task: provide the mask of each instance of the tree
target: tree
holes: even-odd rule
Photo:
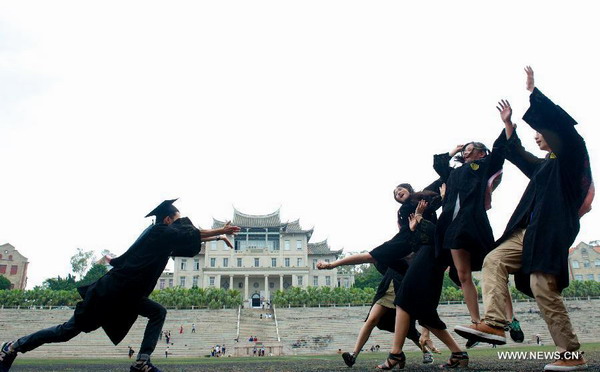
[[[370,288],[377,289],[381,280],[382,280],[382,275],[377,270],[374,265],[370,264],[366,265],[362,265],[356,269],[358,273],[355,276],[355,282],[354,287],[359,288]]]
[[[77,284],[75,276],[68,274],[64,279],[59,276],[56,278],[52,278],[46,279],[43,283],[42,287],[51,290],[55,291],[66,290],[71,290],[77,288]]]
[[[71,257],[70,261],[72,266],[72,270],[75,274],[79,274],[79,278],[83,278],[84,274],[86,273],[90,263],[91,258],[93,257],[94,253],[93,251],[84,251],[80,248],[77,248],[77,253]]]
[[[94,264],[81,280],[77,283],[78,286],[91,284],[92,283],[99,279],[105,274],[108,272],[108,271],[105,265],[101,264]]]
[[[5,277],[2,275],[0,275],[0,290],[6,290],[11,289],[11,287],[12,283]]]

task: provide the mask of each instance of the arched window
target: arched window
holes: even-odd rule
[[[1,255],[3,254],[0,254],[0,258],[1,260],[3,256]]]
[[[578,269],[580,266],[578,261],[577,260],[573,260],[572,263],[572,267],[576,269]]]
[[[13,260],[13,256],[11,255],[9,255],[8,258],[8,260],[12,261]]]

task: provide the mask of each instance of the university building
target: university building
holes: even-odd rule
[[[11,289],[25,289],[27,282],[27,277],[28,259],[22,255],[11,244],[7,243],[0,246],[0,274],[8,279],[11,283]]]
[[[596,241],[589,244],[582,242],[576,246],[569,249],[569,266],[570,280],[575,280],[580,281],[587,280],[600,281],[600,242]]]
[[[240,233],[230,239],[235,248],[231,249],[222,241],[206,242],[198,255],[192,258],[175,257],[174,273],[165,273],[157,284],[157,290],[173,286],[188,288],[196,287],[203,288],[213,287],[239,290],[242,294],[245,303],[257,306],[263,301],[268,301],[271,297],[272,292],[297,287],[305,288],[309,286],[350,287],[354,284],[354,276],[350,274],[340,274],[337,269],[329,270],[319,270],[315,267],[318,261],[332,262],[341,254],[342,250],[332,250],[326,241],[310,243],[313,229],[305,230],[300,226],[299,220],[288,222],[281,222],[279,210],[267,215],[249,215],[234,209],[232,224],[241,227]],[[222,228],[226,222],[213,219],[213,228]]]

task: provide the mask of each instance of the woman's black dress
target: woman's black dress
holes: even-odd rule
[[[423,219],[412,236],[413,244],[420,246],[396,294],[395,304],[400,307],[409,314],[413,322],[418,320],[419,324],[428,328],[441,329],[446,329],[446,324],[438,317],[437,308],[443,285],[444,273],[450,264],[451,258],[448,250],[436,256],[434,241],[435,224]]]
[[[486,212],[491,207],[491,190],[493,181],[501,174],[505,156],[505,133],[504,129],[494,144],[491,154],[481,159],[463,165],[457,168],[450,167],[449,162],[451,158],[449,153],[434,155],[434,168],[442,180],[446,180],[446,195],[443,205],[443,209],[436,227],[436,252],[439,256],[443,250],[466,249],[471,255],[471,271],[477,271],[481,270],[484,257],[494,246],[494,236]]]

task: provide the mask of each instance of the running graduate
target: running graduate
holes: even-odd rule
[[[236,234],[240,228],[226,224],[223,228],[210,230],[198,230],[187,217],[181,217],[177,208],[172,205],[177,199],[164,201],[145,217],[156,216],[156,223],[147,228],[124,254],[110,261],[112,268],[109,272],[92,284],[78,288],[82,301],[78,302],[73,316],[63,324],[38,331],[11,342],[5,342],[0,348],[0,372],[8,372],[18,352],[25,353],[47,343],[66,342],[82,332],[90,332],[102,327],[112,342],[117,345],[127,334],[139,315],[149,318],[136,361],[130,368],[130,372],[161,372],[150,361],[150,357],[155,348],[164,323],[167,311],[164,307],[148,298],[171,256],[192,257],[199,253],[202,241],[223,239],[227,244],[232,245],[223,234]]]

